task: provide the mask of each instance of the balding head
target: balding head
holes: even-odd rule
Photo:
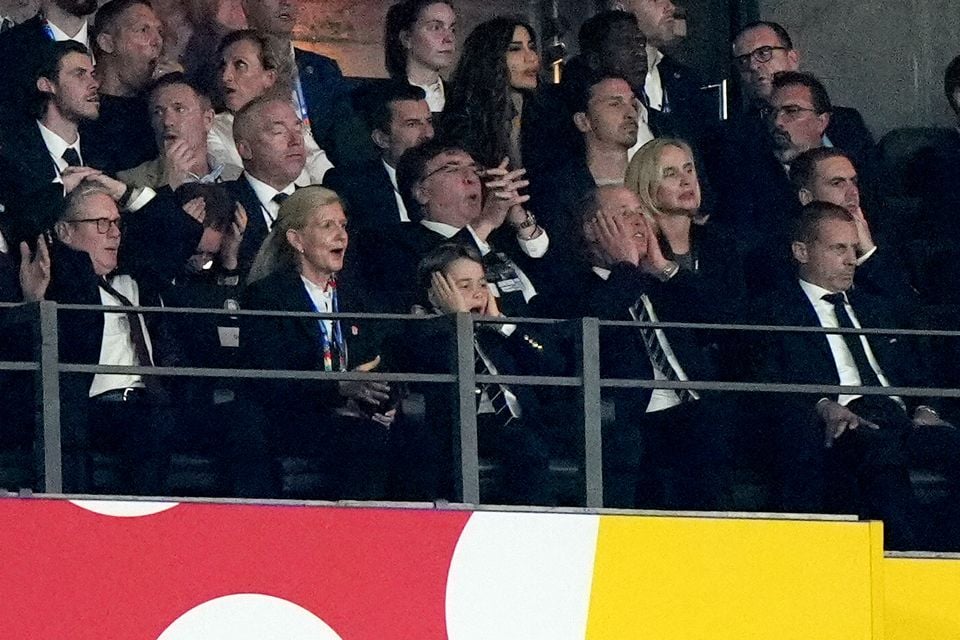
[[[305,152],[302,125],[288,97],[266,97],[251,102],[238,112],[234,119],[233,133],[238,152],[243,160],[244,169],[251,175],[280,191],[291,183],[302,173],[305,163]]]

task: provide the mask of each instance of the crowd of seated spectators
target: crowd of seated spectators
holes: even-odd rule
[[[0,34],[0,261],[0,303],[50,301],[111,307],[109,311],[60,311],[59,356],[64,363],[346,372],[449,373],[456,352],[450,314],[467,313],[496,321],[475,325],[476,374],[575,376],[578,358],[570,323],[526,324],[511,317],[624,321],[602,328],[598,359],[603,378],[670,381],[666,388],[605,387],[602,435],[604,505],[625,508],[724,510],[736,508],[734,477],[749,468],[767,483],[771,511],[853,513],[885,521],[888,547],[960,546],[960,436],[950,402],[880,393],[752,393],[676,387],[682,381],[751,382],[860,387],[952,387],[960,376],[953,343],[901,335],[696,329],[687,323],[883,329],[957,329],[956,315],[942,310],[960,298],[953,216],[960,204],[960,136],[947,130],[895,176],[856,108],[834,106],[823,83],[806,71],[786,29],[772,21],[746,24],[733,39],[731,61],[745,100],[722,122],[693,72],[669,54],[678,32],[671,0],[632,0],[588,18],[559,84],[543,85],[537,35],[525,18],[500,15],[477,26],[457,49],[457,6],[444,0],[401,0],[388,10],[384,39],[388,79],[351,84],[335,61],[292,44],[298,0],[221,0],[152,6],[144,0],[42,0],[40,13]],[[209,452],[236,496],[279,496],[278,458],[306,455],[322,470],[317,499],[432,500],[457,498],[456,399],[448,385],[281,376],[228,378],[64,372],[60,384],[64,489],[77,494],[96,490],[93,452],[108,451],[119,460],[117,492],[152,496],[168,493],[170,453],[187,448]],[[481,497],[484,502],[552,506],[560,500],[550,460],[584,456],[577,395],[561,388],[484,383],[475,389],[479,453],[501,470]],[[33,374],[0,371],[4,399],[0,449],[36,447]],[[279,315],[137,314],[132,305],[289,312],[414,314],[406,321]],[[36,334],[25,314],[0,315],[0,361],[34,360]],[[946,491],[934,535],[922,519],[910,473],[918,469],[939,473]],[[945,70],[945,95],[960,120],[960,56]],[[912,185],[907,197],[891,196],[893,179]]]

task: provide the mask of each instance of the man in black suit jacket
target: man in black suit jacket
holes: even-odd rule
[[[877,242],[862,208],[858,173],[850,156],[837,148],[819,147],[804,152],[791,163],[790,178],[801,204],[806,205],[815,201],[828,202],[845,208],[855,220],[858,232],[856,284],[872,294],[893,299],[916,299],[916,293],[911,286],[908,273],[902,261],[897,247],[886,241]]]
[[[538,260],[546,254],[551,240],[523,205],[529,197],[518,192],[526,185],[522,170],[508,171],[504,166],[483,170],[466,151],[435,139],[409,150],[401,157],[397,172],[399,190],[411,215],[419,220],[419,224],[403,225],[394,231],[387,230],[377,235],[378,241],[369,243],[379,250],[375,253],[368,251],[360,260],[370,287],[382,293],[394,309],[406,311],[419,297],[414,282],[417,265],[428,250],[451,237],[476,247],[484,258],[488,279],[504,311],[510,315],[521,317],[537,312],[534,301],[538,291],[527,272],[530,259]],[[481,176],[488,186],[485,194]]]
[[[595,206],[584,206],[580,212],[582,238],[588,258],[579,281],[574,281],[567,297],[570,317],[592,316],[607,320],[637,320],[637,326],[609,328],[602,330],[599,355],[602,377],[650,380],[718,380],[717,346],[708,332],[679,329],[656,331],[642,326],[646,322],[720,322],[726,317],[723,309],[736,294],[717,290],[701,271],[684,269],[664,256],[654,230],[645,219],[638,197],[626,187],[601,187]],[[605,504],[612,506],[690,509],[720,509],[725,498],[724,468],[727,463],[727,434],[728,409],[714,392],[637,389],[611,390],[604,394],[615,403],[616,421],[605,432]],[[662,473],[665,468],[682,469],[675,479],[674,495],[667,494]]]
[[[363,230],[390,228],[411,220],[398,190],[396,175],[397,163],[404,152],[433,138],[434,134],[432,119],[423,89],[405,82],[387,81],[373,85],[363,92],[359,107],[374,144],[380,151],[380,158],[359,164],[341,165],[331,169],[324,175],[324,185],[332,189],[346,201],[351,217],[351,229],[355,247],[359,247]]]
[[[682,35],[676,17],[676,8],[671,0],[619,0],[618,4],[635,15],[647,42],[648,71],[644,86],[644,93],[652,110],[673,115],[698,131],[704,131],[710,124],[718,121],[717,109],[711,106],[700,89],[702,83],[693,70],[664,51]]]
[[[244,164],[244,172],[237,180],[224,183],[232,197],[244,207],[248,220],[238,259],[238,273],[243,280],[264,240],[276,221],[280,205],[300,185],[294,184],[304,168],[306,155],[299,119],[288,101],[275,98],[262,98],[249,103],[236,114],[234,125],[234,135],[239,152]],[[277,130],[283,133],[274,134]]]
[[[46,55],[44,51],[52,41],[73,40],[89,48],[90,44],[87,17],[97,9],[97,0],[44,0],[41,4],[41,11],[31,18],[0,35],[0,58],[10,62],[0,67],[0,85],[5,88],[0,100],[0,121],[5,122],[11,119],[15,122],[30,116],[36,84],[38,66]]]
[[[780,477],[781,508],[788,511],[821,512],[828,509],[884,519],[889,547],[910,549],[918,542],[918,528],[913,519],[913,496],[906,468],[917,465],[944,472],[956,487],[960,444],[956,430],[941,419],[932,400],[927,405],[916,398],[850,394],[779,395],[770,401],[775,428],[769,432]],[[796,326],[902,328],[901,316],[908,315],[912,309],[891,307],[887,302],[852,289],[856,267],[858,236],[855,221],[845,209],[828,203],[814,202],[804,208],[793,235],[792,254],[798,265],[799,282],[761,303],[760,323]],[[760,379],[767,382],[853,386],[932,386],[923,350],[909,337],[839,335],[778,332],[765,335]]]
[[[170,399],[161,380],[137,374],[76,374],[63,377],[61,386],[65,484],[69,492],[90,490],[85,460],[90,447],[118,449],[122,459],[123,484],[110,490],[153,495],[163,495],[169,435],[174,423],[170,415]],[[156,290],[148,285],[152,278],[142,279],[125,268],[121,260],[122,220],[112,194],[101,184],[85,181],[70,193],[63,218],[55,226],[57,240],[50,255],[53,271],[46,297],[61,303],[109,305],[120,308],[130,305],[155,305],[160,302]],[[176,364],[176,347],[166,340],[156,318],[130,313],[62,312],[59,326],[62,361],[72,363],[144,366]],[[185,250],[178,258],[184,263],[189,254]]]

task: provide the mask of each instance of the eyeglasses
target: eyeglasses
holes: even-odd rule
[[[807,112],[816,113],[820,113],[817,109],[804,107],[797,105],[787,105],[779,108],[767,107],[761,109],[761,114],[766,120],[775,121],[782,114],[785,120],[790,121],[794,121],[800,118],[803,113]]]
[[[117,230],[122,232],[125,222],[120,218],[87,218],[85,219],[78,219],[65,221],[69,223],[95,223],[97,232],[101,234],[107,234],[109,231],[111,226],[116,226]]]
[[[748,53],[736,56],[734,56],[734,61],[738,68],[745,70],[749,68],[751,59],[759,63],[764,63],[768,62],[772,59],[774,51],[784,51],[789,50],[785,47],[781,46],[761,46]]]
[[[424,175],[421,181],[425,181],[430,177],[437,174],[451,175],[456,173],[462,174],[467,173],[471,175],[478,176],[481,170],[478,164],[472,163],[465,165],[454,163],[448,163]]]

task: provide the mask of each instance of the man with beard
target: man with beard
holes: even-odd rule
[[[89,164],[112,174],[124,169],[129,169],[155,157],[157,152],[150,126],[146,102],[142,94],[152,79],[162,48],[162,24],[146,0],[112,0],[98,10],[92,33],[101,95],[101,118],[84,126],[84,133],[89,141]]]
[[[35,90],[34,84],[38,67],[44,56],[43,51],[53,42],[73,40],[89,48],[87,17],[97,9],[97,0],[45,0],[41,4],[41,10],[32,18],[12,28],[0,35],[0,59],[7,61],[0,69],[0,85],[5,88],[0,100],[0,123],[12,119],[16,121],[28,115],[30,100]]]

